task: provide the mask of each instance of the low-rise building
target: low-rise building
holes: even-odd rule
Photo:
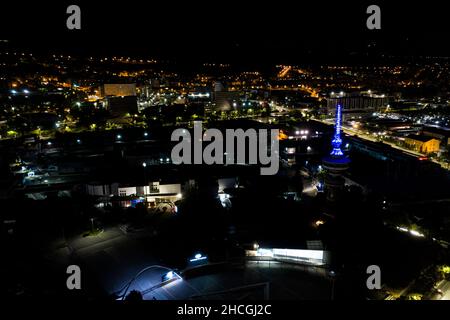
[[[131,186],[121,185],[117,183],[105,184],[90,184],[86,185],[86,192],[88,195],[107,198],[113,198],[117,200],[120,206],[125,207],[131,206],[137,202],[145,202],[149,207],[153,207],[162,202],[174,202],[182,198],[182,193],[181,184],[162,184],[158,181],[152,182],[145,186]]]
[[[429,127],[424,127],[422,130],[422,135],[427,136],[435,138],[441,140],[441,143],[445,146],[450,146],[450,130],[448,129],[441,128],[428,126]]]
[[[440,148],[440,140],[437,139],[429,136],[421,135],[409,135],[405,138],[405,142],[408,147],[413,150],[419,152],[428,154],[431,153],[435,153],[439,152]]]

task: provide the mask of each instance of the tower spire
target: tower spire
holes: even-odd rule
[[[344,155],[341,149],[342,141],[341,137],[342,115],[342,106],[338,103],[336,109],[335,126],[334,135],[331,143],[333,148],[330,154],[333,157],[341,157]]]

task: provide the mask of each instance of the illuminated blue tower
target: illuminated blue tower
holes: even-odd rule
[[[323,159],[323,165],[327,172],[325,179],[325,191],[328,200],[333,201],[337,200],[345,185],[345,181],[343,175],[349,166],[350,160],[347,156],[345,156],[341,149],[342,141],[341,137],[342,117],[342,107],[339,103],[336,108],[335,127],[333,138],[331,142],[332,148],[329,156]]]
[[[341,135],[341,131],[342,111],[342,106],[338,104],[336,108],[336,109],[335,130],[333,138],[332,143],[331,142],[333,148],[330,154],[330,156],[337,157],[341,157],[344,155],[341,149],[342,142]]]

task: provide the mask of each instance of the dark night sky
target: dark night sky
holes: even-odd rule
[[[263,60],[278,62],[296,62],[305,58],[329,58],[356,52],[366,52],[368,43],[376,42],[376,52],[404,55],[441,55],[450,56],[450,49],[447,44],[450,29],[444,1],[430,1],[419,3],[411,1],[304,1],[300,0],[292,1],[279,0],[272,3],[252,0],[210,1],[191,1],[155,0],[114,2],[105,0],[87,1],[72,0],[68,1],[2,2],[0,14],[0,38],[10,40],[11,45],[43,51],[55,49],[81,53],[133,54],[180,59],[219,60],[226,62],[256,62]],[[82,31],[68,31],[65,26],[66,16],[65,10],[68,4],[79,4],[82,10]],[[366,9],[369,4],[378,4],[382,10],[382,30],[370,31],[366,29]]]

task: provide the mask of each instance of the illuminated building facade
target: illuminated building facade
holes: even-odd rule
[[[332,93],[327,99],[327,109],[329,114],[333,115],[338,105],[341,105],[343,109],[345,119],[359,116],[364,114],[376,112],[381,110],[387,106],[389,102],[389,98],[383,94],[379,95],[371,92],[358,92],[349,94],[345,93],[338,93],[340,94]]]
[[[432,137],[421,135],[408,135],[405,139],[405,144],[410,148],[415,151],[427,154],[431,153],[435,153],[439,152],[440,148],[440,140],[437,139]]]
[[[103,97],[114,96],[119,97],[132,96],[136,96],[136,84],[132,83],[134,84],[103,84],[100,88],[100,92],[102,96]]]
[[[233,109],[233,104],[234,106],[237,101],[239,101],[239,92],[235,91],[229,91],[225,88],[221,82],[216,82],[214,85],[214,95],[213,97],[214,109],[220,111],[229,111]]]

